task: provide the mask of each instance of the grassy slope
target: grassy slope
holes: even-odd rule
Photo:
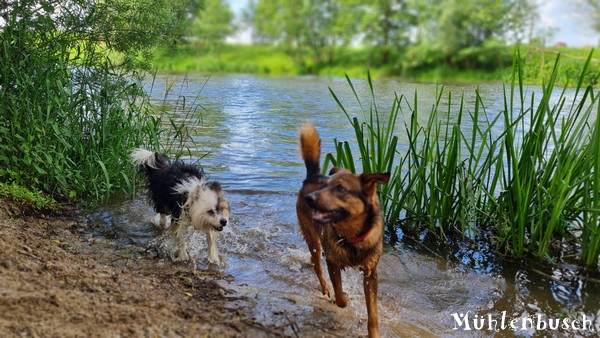
[[[341,76],[345,75],[363,77],[367,69],[374,77],[391,76],[399,76],[398,66],[392,65],[378,66],[370,62],[371,51],[363,48],[348,49],[338,53],[334,64],[316,67],[308,58],[303,66],[298,66],[289,54],[281,48],[270,46],[240,45],[224,45],[210,50],[188,47],[172,52],[158,52],[154,65],[159,72],[197,72],[220,73],[246,73],[277,76],[284,75],[317,74],[331,76]],[[544,66],[542,68],[542,53],[540,49],[529,50],[523,46],[522,54],[524,61],[525,83],[539,84],[550,74],[556,54],[561,53],[561,66],[557,83],[562,84],[569,78],[577,78],[578,74],[591,50],[571,48],[545,48]],[[467,70],[451,69],[440,63],[440,66],[409,73],[404,77],[421,81],[449,81],[470,82],[506,80],[512,66],[509,62],[504,69],[484,70],[477,69]],[[600,63],[592,62],[590,72],[592,82],[600,73]],[[600,60],[600,51],[595,50],[591,58]],[[394,60],[400,60],[402,56],[397,56]]]
[[[159,52],[154,64],[158,71],[175,72],[191,72],[230,73],[246,73],[279,75],[298,74],[297,68],[290,57],[283,52],[274,47],[266,46],[225,45],[216,50],[208,51],[199,49],[187,48],[182,48],[174,52]]]

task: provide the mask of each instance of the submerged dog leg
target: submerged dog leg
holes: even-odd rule
[[[332,281],[335,295],[336,306],[343,308],[346,307],[348,302],[347,298],[344,294],[342,285],[341,272],[340,267],[333,263],[326,259],[329,273],[331,281]]]
[[[220,264],[220,261],[216,244],[216,240],[218,235],[218,233],[214,231],[210,231],[207,233],[208,251],[208,259],[209,263],[214,264]]]
[[[379,337],[378,323],[377,308],[377,302],[378,280],[376,271],[371,271],[369,275],[365,274],[363,282],[368,318],[368,337]]]

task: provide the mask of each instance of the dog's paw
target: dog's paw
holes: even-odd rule
[[[335,303],[335,299],[330,292],[328,292],[324,294],[320,292],[318,297],[324,299],[329,303]]]
[[[214,255],[216,256],[210,256],[208,257],[208,261],[210,264],[219,265],[220,265],[221,262],[219,257],[217,256],[219,255]]]
[[[190,258],[186,250],[175,250],[175,252],[173,252],[172,257],[173,261],[180,262],[185,262],[190,260]]]
[[[336,295],[335,298],[335,302],[337,306],[341,308],[345,308],[347,306],[348,302],[348,298],[346,293],[342,293],[342,295]]]

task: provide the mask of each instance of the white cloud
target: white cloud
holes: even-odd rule
[[[538,24],[540,28],[554,28],[559,29],[552,40],[547,42],[552,45],[558,42],[564,42],[569,46],[581,46],[588,45],[597,46],[600,41],[600,34],[591,28],[592,24],[586,16],[582,7],[579,5],[577,0],[566,1],[562,0],[543,0],[539,2],[540,16],[540,20]]]

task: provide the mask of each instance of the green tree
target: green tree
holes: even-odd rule
[[[337,51],[346,48],[352,41],[358,32],[361,15],[359,9],[360,5],[353,0],[329,0],[325,1],[313,0],[304,1],[306,15],[303,22],[303,30],[300,36],[305,41],[304,44],[310,49],[313,60],[316,64],[333,63]]]
[[[316,65],[327,62],[331,63],[335,57],[336,51],[348,46],[357,33],[360,17],[356,1],[350,0],[327,0],[323,1],[315,0],[260,0],[251,2],[245,14],[246,20],[252,23],[254,30],[254,40],[263,43],[276,43],[286,48],[298,64],[304,64],[307,51]]]
[[[157,46],[168,47],[178,43],[189,32],[191,20],[203,5],[203,0],[99,0],[95,1],[73,0],[64,2],[63,8],[76,9],[66,27],[67,31],[73,32],[80,31],[84,38],[93,41],[101,41],[110,49],[131,56],[144,56],[143,60],[147,60],[150,56],[150,51]],[[140,58],[128,58],[133,61]]]
[[[251,8],[254,12],[249,14],[254,28],[254,38],[264,43],[278,44],[284,47],[294,58],[297,64],[303,63],[303,47],[304,49],[302,34],[304,28],[303,24],[304,6],[303,1],[271,0],[260,0],[251,3]]]
[[[536,0],[517,0],[512,2],[512,3],[505,19],[504,26],[504,38],[509,42],[519,44],[526,40],[530,40],[534,34],[535,28],[535,24],[539,19],[539,6]]]
[[[413,4],[415,13],[418,13],[417,20],[418,31],[416,40],[421,44],[428,44],[442,52],[445,56],[446,62],[451,65],[453,55],[466,48],[481,47],[486,43],[494,40],[505,41],[511,37],[521,39],[521,34],[535,17],[536,7],[529,4],[527,0],[414,0]]]
[[[600,32],[600,2],[597,0],[580,0],[583,9],[593,28],[598,32]]]
[[[369,4],[361,7],[363,12],[362,19],[361,31],[364,35],[362,40],[364,45],[370,46],[374,46],[379,49],[381,56],[380,62],[383,64],[389,63],[390,50],[404,47],[409,44],[409,35],[410,29],[414,24],[414,16],[408,9],[408,2],[405,0],[375,0]]]
[[[233,24],[234,15],[229,6],[224,0],[204,0],[204,6],[198,11],[197,16],[192,22],[192,27],[191,32],[192,36],[199,40],[203,45],[212,47],[223,43],[226,37],[234,33],[236,28]]]

